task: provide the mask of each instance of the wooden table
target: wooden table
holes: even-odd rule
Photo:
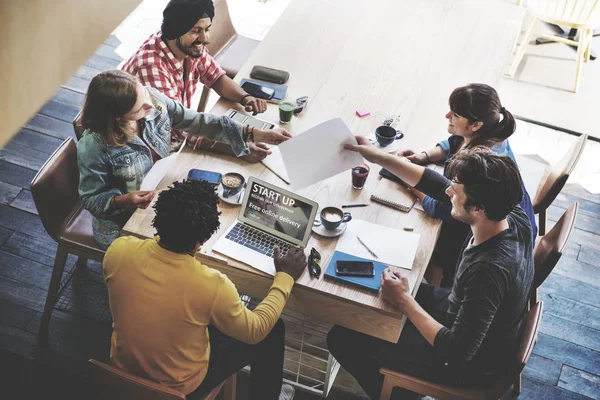
[[[295,135],[327,119],[340,116],[355,133],[373,132],[385,116],[402,112],[401,127],[405,130],[404,147],[428,148],[445,137],[447,100],[452,88],[471,82],[496,84],[519,31],[523,10],[502,1],[458,0],[379,0],[375,2],[362,0],[294,0],[242,69],[236,80],[248,76],[252,66],[257,64],[288,70],[290,74],[288,97],[292,99],[306,94],[310,99],[307,109],[286,127]],[[296,283],[287,306],[315,318],[339,324],[388,341],[397,342],[405,318],[398,310],[384,301],[381,296],[323,279],[311,279],[307,271]],[[409,225],[422,236],[409,278],[414,295],[429,261],[441,226],[416,209],[407,214],[371,202],[370,207],[350,209],[354,218],[400,229]],[[221,230],[206,243],[198,257],[202,262],[227,274],[241,293],[260,298],[265,296],[272,281],[271,277],[251,267],[211,252],[212,246],[224,230],[236,219],[240,208],[221,203]],[[261,164],[251,165],[230,157],[207,153],[201,154],[185,149],[174,167],[161,182],[158,189],[163,189],[173,181],[185,178],[190,167],[223,172],[236,171],[247,177],[251,175],[283,187],[288,186]],[[349,171],[304,189],[298,193],[316,201],[321,207],[349,203],[370,203],[369,197],[379,180],[377,166],[373,166],[364,190],[352,190]],[[124,234],[150,238],[154,233],[151,224],[153,209],[137,210],[124,229]],[[327,266],[337,240],[313,236],[307,245],[316,247],[323,256],[321,266]],[[221,114],[230,108],[240,107],[221,99],[211,112]],[[271,105],[262,118],[272,121],[278,121],[277,106]],[[368,108],[373,116],[360,119],[354,115],[357,108]]]

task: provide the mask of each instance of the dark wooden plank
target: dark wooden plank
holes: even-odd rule
[[[578,213],[575,226],[579,229],[596,235],[600,235],[600,215],[591,215],[582,213]],[[555,205],[551,205],[548,210],[548,219],[555,222],[561,217],[566,210]]]
[[[599,303],[593,306],[569,299],[554,293],[550,293],[540,290],[539,299],[544,302],[544,314],[549,314],[560,318],[564,320],[573,322],[596,330],[600,330],[600,318],[596,317],[600,315]]]
[[[600,304],[600,292],[596,286],[557,274],[550,274],[540,287],[540,293],[547,293],[556,294],[583,304],[585,304],[596,307]]]
[[[538,334],[538,340],[534,348],[533,353],[555,361],[557,361],[582,370],[598,375],[600,374],[600,353],[585,347],[577,345],[567,340],[560,339],[556,337],[542,333]]]
[[[8,142],[0,152],[0,159],[28,168],[35,170],[39,170],[52,153],[63,141],[59,139],[24,128]]]
[[[43,290],[37,287],[7,278],[0,276],[0,299],[2,299],[13,303],[39,312],[43,311],[47,293],[47,289]]]
[[[524,377],[522,383],[522,390],[518,398],[520,400],[560,399],[561,400],[589,400],[589,398],[556,386],[551,386],[527,377]],[[515,399],[516,397],[511,391],[501,398],[504,399]]]
[[[5,205],[0,205],[0,226],[35,237],[49,238],[49,237],[44,228],[39,217]]]
[[[43,290],[47,290],[52,272],[52,268],[46,265],[0,250],[0,276],[24,283],[33,286],[37,287]]]
[[[38,132],[63,140],[69,137],[75,137],[72,124],[68,122],[41,114],[36,114],[33,118],[28,121],[25,127],[31,130]]]
[[[99,70],[116,69],[120,62],[103,56],[96,53],[89,58],[84,64],[85,65]]]
[[[3,324],[15,327],[23,330],[31,321],[39,313],[33,310],[14,303],[9,301],[0,299],[0,324]]]
[[[563,366],[562,372],[559,379],[558,386],[573,392],[596,399],[600,398],[600,376],[599,376],[567,366]]]
[[[11,236],[13,233],[13,231],[12,230],[1,227],[0,228],[0,246],[4,244]]]
[[[82,106],[62,103],[53,99],[47,102],[38,112],[40,114],[46,115],[66,122],[71,123],[81,109]]]
[[[35,205],[33,200],[31,191],[26,189],[22,189],[20,193],[16,197],[10,204],[13,207],[30,213],[36,215],[38,215],[37,209]]]
[[[105,44],[114,48],[118,47],[121,43],[121,42],[115,35],[111,35],[105,40],[104,44]]]
[[[4,244],[0,250],[52,267],[54,263],[54,260],[57,248],[57,243],[48,236],[42,238],[38,237],[34,237],[20,232],[15,232]],[[74,257],[67,260],[67,265],[72,265],[75,259]]]
[[[77,92],[61,87],[54,95],[53,100],[59,102],[76,106],[80,108],[82,107],[84,100],[84,94]]]
[[[0,163],[0,181],[16,186],[23,188],[29,188],[32,180],[36,173],[34,170],[27,168],[5,161],[1,160]]]
[[[576,198],[600,204],[600,194],[593,194],[588,191],[578,184],[566,184],[564,188],[561,191],[561,193],[568,194]]]
[[[580,346],[589,348],[597,352],[600,351],[600,331],[592,328],[562,319],[548,313],[544,313],[542,319],[540,328],[540,332],[565,340],[569,341]]]
[[[0,204],[10,205],[18,195],[22,189],[16,186],[0,181]]]
[[[102,360],[105,362],[109,361],[110,344],[110,340],[112,333],[112,328],[111,323],[96,321],[85,317],[63,312],[59,310],[54,310],[49,326],[49,339],[55,342],[67,345],[73,349],[87,354],[91,357]],[[37,334],[40,326],[42,314],[38,312],[30,321],[25,330],[33,334]]]
[[[600,267],[596,265],[591,265],[563,255],[563,257],[559,261],[553,271],[553,273],[568,277],[600,288]]]
[[[122,57],[118,55],[115,51],[115,48],[103,44],[96,50],[95,54],[105,57],[118,62],[122,61]]]
[[[74,76],[70,78],[61,86],[63,87],[83,94],[87,93],[90,81],[88,80]]]
[[[559,362],[534,354],[532,354],[522,374],[525,376],[550,385],[556,385],[560,376],[562,364]]]

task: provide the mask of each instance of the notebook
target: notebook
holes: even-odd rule
[[[376,187],[374,192],[371,196],[371,200],[399,210],[405,212],[409,212],[417,200],[417,199],[404,185],[385,178],[380,180]]]
[[[267,82],[254,80],[252,79],[243,78],[240,82],[240,86],[243,85],[246,81],[250,82],[266,87],[273,89],[275,91],[274,96],[267,102],[277,103],[281,102],[286,96],[288,87],[287,85],[283,85]]]
[[[335,251],[332,258],[329,263],[324,275],[325,278],[370,291],[374,293],[378,293],[381,285],[380,278],[381,274],[387,267],[387,265],[377,262],[373,262],[375,274],[373,277],[363,277],[341,276],[336,274],[336,260],[351,261],[364,261],[371,262],[372,260],[358,257],[339,251]]]

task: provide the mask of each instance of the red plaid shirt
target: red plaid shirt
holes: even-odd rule
[[[191,109],[191,102],[199,81],[210,88],[225,72],[208,53],[207,49],[203,47],[203,53],[199,58],[186,57],[182,63],[176,59],[174,55],[161,37],[162,33],[160,31],[149,37],[133,55],[122,65],[121,69],[138,78],[143,85],[154,87],[171,99],[181,102],[186,107]],[[172,130],[172,142],[182,142],[185,134],[178,130]]]

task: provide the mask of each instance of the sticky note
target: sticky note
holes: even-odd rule
[[[363,117],[370,115],[370,112],[368,110],[360,108],[362,109],[356,109],[356,115],[362,118]]]

